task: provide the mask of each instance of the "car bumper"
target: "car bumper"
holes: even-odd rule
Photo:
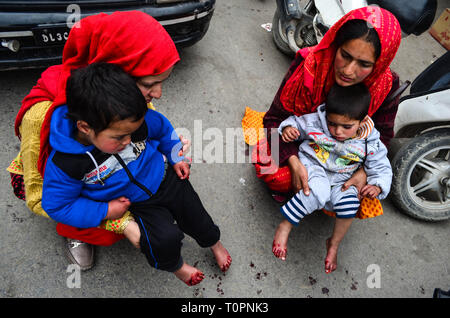
[[[66,26],[70,13],[57,14],[53,12],[37,14],[33,12],[0,12],[0,41],[17,39],[20,43],[20,48],[18,52],[14,52],[7,48],[0,46],[0,71],[27,68],[44,67],[61,63],[64,43],[47,46],[40,46],[34,38],[33,28],[51,25],[62,27]],[[190,46],[201,40],[207,32],[215,7],[215,0],[204,0],[206,1],[181,3],[171,6],[145,6],[125,8],[120,7],[120,11],[140,10],[152,16],[161,23],[170,35],[178,48]],[[99,10],[91,11],[83,10],[81,18],[99,13]],[[119,9],[101,10],[106,13],[111,13]],[[11,25],[16,25],[12,29]]]

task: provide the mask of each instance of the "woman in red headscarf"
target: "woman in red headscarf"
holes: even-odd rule
[[[180,60],[176,47],[166,30],[151,16],[139,11],[117,12],[110,15],[104,13],[82,19],[72,28],[63,52],[63,64],[50,67],[42,74],[36,85],[24,99],[16,119],[15,130],[21,141],[21,150],[19,155],[13,162],[9,169],[13,177],[13,183],[20,185],[20,180],[23,176],[24,191],[21,193],[32,212],[49,217],[41,206],[43,176],[47,159],[50,153],[49,136],[50,121],[54,109],[66,103],[65,89],[67,80],[72,70],[97,62],[105,62],[119,65],[122,69],[135,78],[138,86],[150,107],[153,98],[160,98],[162,93],[162,82],[167,78],[175,64]],[[139,241],[137,237],[126,234],[132,216],[128,212],[119,220],[106,220],[97,228],[80,229],[58,223],[57,232],[68,239],[66,249],[69,258],[83,269],[87,269],[93,266],[93,247],[89,244],[100,245],[110,245],[126,236],[136,245]],[[221,268],[229,266],[229,256],[224,247],[214,252]],[[195,267],[189,270],[194,273]],[[189,143],[182,138],[183,143]]]
[[[400,46],[401,34],[399,23],[391,13],[378,7],[366,7],[351,11],[330,28],[317,46],[298,51],[278,91],[270,108],[264,116],[264,128],[268,128],[267,143],[261,142],[258,147],[269,147],[272,138],[279,138],[279,146],[278,161],[274,153],[268,158],[258,157],[259,161],[255,165],[258,177],[262,179],[274,193],[274,198],[282,200],[279,196],[308,189],[308,177],[305,169],[298,158],[298,143],[284,143],[275,130],[276,136],[270,134],[270,130],[278,127],[282,120],[293,114],[298,116],[316,111],[317,107],[324,102],[327,93],[335,82],[344,87],[362,82],[368,87],[372,97],[369,113],[381,135],[381,139],[387,147],[393,135],[393,126],[398,104],[398,99],[390,101],[388,95],[399,87],[399,77],[388,68]],[[336,219],[333,235],[327,240],[327,255],[325,261],[325,269],[327,273],[336,269],[338,246],[350,227],[352,219]],[[282,259],[286,259],[288,230],[279,227],[275,234],[273,245],[273,254]],[[354,185],[359,189],[365,184],[366,176],[361,168],[343,187]]]

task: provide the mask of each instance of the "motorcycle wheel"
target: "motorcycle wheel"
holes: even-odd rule
[[[392,162],[393,174],[393,179],[391,195],[393,203],[402,211],[408,215],[420,220],[431,221],[442,221],[450,218],[450,130],[445,129],[440,131],[430,132],[414,138],[402,147],[395,156]]]
[[[295,57],[295,52],[292,51],[289,46],[286,39],[283,39],[282,33],[282,29],[280,19],[280,14],[278,10],[279,9],[277,9],[274,14],[273,20],[272,23],[272,37],[275,44],[278,50],[279,50],[283,53],[291,57]]]

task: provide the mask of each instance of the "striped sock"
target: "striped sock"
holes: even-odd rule
[[[356,196],[352,195],[349,195],[342,198],[339,203],[335,204],[334,209],[335,214],[336,212],[336,217],[341,218],[350,218],[355,217],[360,205],[360,202]]]
[[[288,220],[290,222],[294,225],[298,225],[299,221],[305,216],[309,213],[304,206],[299,197],[298,193],[292,197],[285,205],[281,207],[281,211],[282,213]]]

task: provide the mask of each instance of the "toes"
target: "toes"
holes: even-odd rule
[[[330,262],[329,261],[325,261],[325,273],[327,274],[331,273],[330,264]]]
[[[337,266],[337,264],[335,264],[327,260],[325,260],[325,273],[328,274],[336,270]]]
[[[196,271],[198,272],[193,273],[188,281],[184,282],[189,286],[193,286],[199,284],[204,278],[204,274],[200,271]]]
[[[232,262],[232,259],[229,253],[225,247],[219,242],[215,245],[211,248],[211,249],[216,259],[216,261],[218,265],[222,272],[226,272],[229,268]]]
[[[276,244],[274,240],[273,244],[272,251],[275,256],[276,257],[282,260],[286,260],[287,250],[286,248],[281,248],[280,244],[277,243]]]
[[[219,248],[212,248],[213,253],[216,259],[217,264],[222,272],[226,272],[230,266],[232,261],[231,257],[226,248],[221,245],[220,244]]]
[[[229,268],[232,262],[232,259],[230,255],[228,255],[227,258],[227,262],[223,265],[221,266],[221,270],[222,272],[226,272]]]

